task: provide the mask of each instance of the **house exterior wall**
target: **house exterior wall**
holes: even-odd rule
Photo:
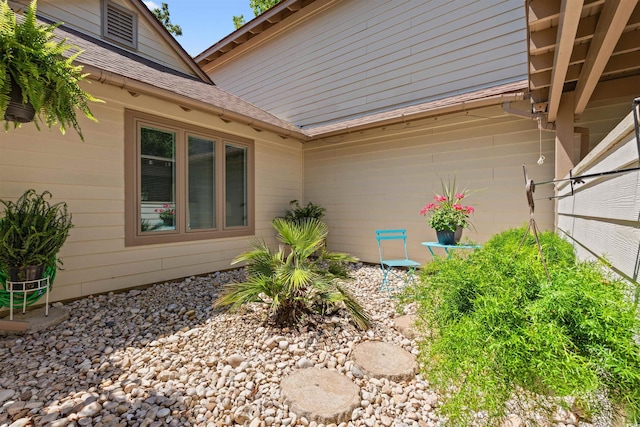
[[[307,144],[304,150],[305,178],[305,200],[320,204],[327,208],[326,216],[330,231],[328,241],[329,249],[352,253],[363,261],[376,263],[379,259],[374,230],[389,228],[407,228],[410,258],[420,262],[429,260],[428,251],[420,242],[436,240],[435,233],[418,213],[424,205],[431,202],[435,193],[441,193],[441,178],[446,182],[455,178],[459,187],[468,189],[473,193],[464,201],[477,209],[472,218],[475,228],[463,231],[463,241],[468,238],[480,244],[499,231],[524,225],[529,221],[529,210],[525,196],[522,164],[526,165],[529,176],[537,182],[553,178],[553,133],[543,133],[542,150],[548,160],[540,167],[536,163],[539,157],[539,133],[535,121],[507,115],[497,106],[468,112],[426,119],[406,125],[402,124]],[[541,229],[553,229],[553,203],[546,198],[553,195],[551,187],[537,189],[535,218]]]
[[[269,223],[276,216],[283,215],[291,199],[302,199],[302,147],[297,140],[280,138],[265,131],[257,132],[250,127],[234,123],[225,123],[216,117],[194,110],[186,112],[176,105],[144,95],[133,97],[127,91],[96,82],[84,88],[107,103],[91,105],[99,124],[81,118],[81,124],[86,142],[82,143],[73,130],[62,136],[57,129],[37,131],[33,124],[24,124],[22,128],[0,133],[0,198],[14,200],[31,187],[39,193],[47,189],[53,194],[55,202],[66,201],[73,216],[74,227],[60,253],[65,268],[57,273],[51,296],[53,300],[62,300],[231,268],[230,262],[237,255],[248,248],[248,237],[243,237],[165,244],[125,247],[124,176],[124,111],[125,107],[255,140],[256,235],[272,242],[276,234]]]
[[[525,10],[519,0],[497,0],[454,2],[443,0],[431,1],[345,0],[339,2],[310,19],[252,48],[253,40],[247,42],[242,53],[225,62],[224,57],[203,68],[220,87],[298,125],[311,126],[340,119],[441,98],[491,86],[526,79],[527,73]]]
[[[640,172],[636,171],[584,180],[585,184],[574,184],[574,196],[571,196],[571,187],[565,183],[558,191],[558,196],[566,196],[557,200],[557,227],[560,235],[565,237],[573,244],[579,258],[587,260],[603,257],[610,263],[615,271],[637,282],[640,268]],[[639,155],[635,137],[632,113],[629,113],[574,170],[573,176],[637,167]],[[628,103],[627,111],[631,110]]]
[[[329,249],[348,252],[367,262],[378,262],[379,258],[373,230],[388,228],[407,228],[410,258],[423,262],[431,259],[421,241],[436,241],[435,233],[419,213],[420,209],[432,200],[434,193],[441,192],[441,177],[445,182],[455,177],[460,187],[469,189],[472,193],[465,201],[477,209],[472,218],[474,228],[463,231],[463,241],[468,238],[481,244],[496,233],[528,224],[529,212],[524,185],[523,164],[529,177],[536,182],[553,180],[555,132],[538,131],[536,121],[506,114],[500,105],[349,134],[305,144],[304,153],[304,185],[305,203],[311,201],[327,208],[326,218],[330,231],[328,241]],[[592,103],[575,125],[590,128],[592,140],[607,134],[618,124],[623,111],[629,112],[629,104],[626,99]],[[553,185],[537,185],[535,192],[535,220],[541,230],[554,230],[555,202],[549,198],[554,195]],[[529,101],[511,105],[514,110],[526,111]],[[541,152],[545,159],[543,166],[536,164]],[[404,256],[395,248],[397,256]]]
[[[71,0],[39,0],[37,6],[38,13],[56,22],[62,22],[66,25],[98,39],[103,39],[101,29],[102,22],[101,17],[101,0],[84,1],[80,2]],[[183,60],[175,52],[171,46],[159,36],[156,30],[142,17],[138,15],[138,48],[135,53],[171,68],[193,76],[193,71],[187,67]],[[116,4],[135,11],[128,1],[114,0]]]

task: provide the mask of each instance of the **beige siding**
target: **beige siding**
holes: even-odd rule
[[[99,120],[98,124],[85,120],[81,122],[86,141],[82,143],[72,130],[63,136],[56,130],[37,132],[32,123],[0,135],[0,199],[15,199],[29,188],[51,191],[57,201],[66,201],[73,216],[74,227],[60,254],[64,262],[64,270],[58,272],[52,294],[53,300],[65,299],[231,268],[230,261],[247,247],[248,237],[132,247],[124,247],[124,107],[128,107],[255,140],[256,172],[256,235],[273,242],[274,232],[270,225],[271,218],[284,214],[290,200],[302,198],[302,148],[298,141],[280,138],[267,132],[256,132],[250,127],[222,121],[199,111],[184,112],[180,107],[144,95],[133,97],[123,90],[94,82],[86,90],[107,103],[94,105],[92,109]]]
[[[526,42],[524,8],[519,0],[453,2],[445,0],[431,1],[345,0],[298,26],[270,40],[258,49],[250,50],[218,66],[209,74],[219,86],[297,124],[307,126],[397,106],[435,99],[526,78]]]
[[[62,22],[66,25],[102,40],[101,29],[101,0],[93,0],[80,2],[71,0],[39,0],[38,5],[38,13],[56,22]],[[138,49],[136,53],[146,58],[187,74],[194,75],[193,71],[187,67],[182,58],[176,53],[171,46],[160,37],[155,29],[151,27],[145,18],[138,16]],[[130,9],[135,10],[127,0],[116,0],[117,3]]]
[[[573,243],[579,257],[583,259],[606,258],[616,271],[637,282],[640,263],[640,173],[636,171],[595,178],[585,179],[585,184],[574,184],[574,196],[570,195],[570,186],[563,184],[558,194],[565,197],[558,200],[557,226],[561,235],[568,235],[567,239]],[[623,121],[605,137],[599,145],[574,169],[574,176],[637,167],[639,155],[635,138],[632,113],[629,113]],[[628,103],[627,111],[631,110]]]
[[[327,207],[327,219],[330,229],[328,244],[330,249],[349,252],[368,262],[377,262],[379,257],[373,230],[387,228],[406,228],[409,236],[408,247],[410,257],[421,262],[428,260],[427,249],[419,243],[435,240],[435,233],[418,211],[441,189],[440,179],[457,179],[459,185],[474,192],[466,201],[477,209],[472,219],[476,229],[465,230],[462,237],[481,243],[497,232],[526,224],[530,216],[525,196],[522,163],[527,166],[530,177],[536,181],[549,180],[553,174],[553,133],[543,133],[542,150],[548,161],[542,166],[536,165],[539,155],[539,134],[534,121],[505,115],[499,106],[402,125],[392,126],[384,130],[377,129],[305,146],[305,199]],[[536,218],[541,229],[553,229],[553,203],[546,198],[553,195],[551,188],[541,187],[536,193]]]

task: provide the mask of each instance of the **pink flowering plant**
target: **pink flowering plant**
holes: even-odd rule
[[[155,212],[159,214],[159,218],[164,221],[169,220],[173,220],[175,215],[175,208],[173,204],[163,204],[163,206],[164,207],[155,209]]]
[[[435,194],[434,201],[424,206],[420,212],[421,216],[428,216],[428,222],[429,226],[438,231],[455,231],[457,227],[467,228],[470,224],[470,216],[475,210],[472,206],[462,204],[468,193],[467,189],[459,191],[454,180],[452,184],[446,185],[442,181],[442,194]]]

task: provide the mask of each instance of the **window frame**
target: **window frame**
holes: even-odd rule
[[[203,240],[255,235],[255,144],[253,140],[198,126],[146,113],[125,109],[125,222],[125,246],[133,246]],[[140,169],[140,131],[141,125],[164,131],[175,132],[175,230],[141,232],[141,219],[141,205],[142,199]],[[189,204],[188,147],[189,136],[207,139],[215,141],[215,181],[216,227],[211,229],[188,229]],[[226,227],[226,191],[225,148],[227,144],[245,148],[247,153],[246,170],[247,226]]]

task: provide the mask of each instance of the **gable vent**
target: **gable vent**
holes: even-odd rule
[[[102,27],[103,37],[109,40],[133,49],[137,49],[137,15],[133,12],[114,3],[108,0],[103,0],[103,23]]]

